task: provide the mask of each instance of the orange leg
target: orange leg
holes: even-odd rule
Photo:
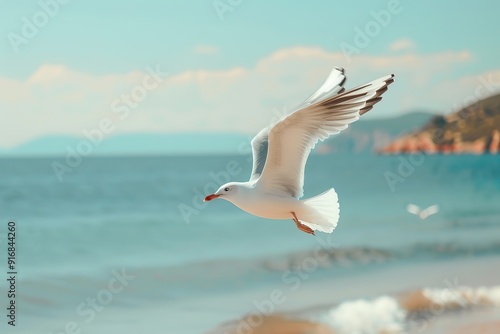
[[[293,219],[298,229],[306,233],[310,234],[315,235],[314,231],[309,227],[301,223],[300,222],[295,213],[296,212],[291,212],[293,216]]]

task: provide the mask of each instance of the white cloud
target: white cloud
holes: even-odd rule
[[[395,41],[389,45],[389,50],[392,51],[397,52],[395,51],[409,50],[413,50],[415,47],[415,43],[411,40],[407,38],[403,38]]]
[[[488,71],[475,75],[467,76],[463,77],[458,80],[449,80],[443,81],[436,85],[431,98],[440,102],[442,112],[450,113],[458,110],[488,96],[500,93],[500,69],[496,69],[494,70]]]
[[[0,146],[11,146],[39,136],[54,134],[81,135],[82,130],[96,127],[102,118],[111,117],[117,123],[114,133],[135,132],[242,132],[253,133],[269,123],[275,116],[273,109],[289,108],[306,98],[321,84],[333,66],[345,66],[348,77],[347,87],[352,87],[390,73],[396,73],[396,82],[391,86],[384,99],[367,117],[387,116],[422,107],[431,108],[451,102],[449,96],[434,95],[434,87],[430,84],[436,77],[444,79],[458,67],[464,66],[473,56],[467,51],[419,55],[414,53],[400,55],[380,56],[362,55],[353,57],[348,65],[342,53],[325,51],[319,48],[296,47],[279,50],[263,58],[252,68],[239,67],[218,71],[199,70],[182,72],[166,78],[160,87],[149,92],[146,98],[130,111],[130,117],[123,120],[111,111],[112,102],[124,94],[128,94],[148,76],[146,69],[125,74],[94,75],[73,70],[61,65],[44,65],[24,81],[0,77],[0,132]]]

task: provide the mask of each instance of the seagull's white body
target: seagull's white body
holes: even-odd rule
[[[343,85],[346,79],[343,69],[334,68],[325,82],[314,94],[297,107],[295,111],[269,127],[262,130],[252,139],[253,159],[253,168],[250,180],[246,182],[231,182],[221,186],[217,192],[206,197],[206,202],[219,197],[232,203],[241,209],[256,216],[271,219],[293,219],[299,229],[313,235],[315,230],[331,233],[336,226],[339,218],[339,207],[337,195],[333,189],[311,198],[302,200],[304,179],[304,171],[308,155],[318,141],[338,133],[372,108],[374,104],[381,100],[381,95],[387,90],[387,86],[393,82],[393,75],[389,75],[364,85],[344,92]]]
[[[299,217],[308,216],[312,214],[310,206],[303,201],[286,194],[273,193],[269,193],[257,182],[235,183],[227,183],[228,186],[233,186],[232,192],[234,189],[234,185],[237,185],[237,189],[238,195],[225,198],[244,211],[259,217],[271,219],[291,219],[291,212],[295,212]],[[336,195],[331,198],[336,202]]]
[[[432,205],[425,209],[422,209],[418,206],[414,204],[410,204],[406,207],[408,212],[417,216],[422,220],[426,219],[430,216],[435,214],[439,212],[439,206],[437,205]]]
[[[258,188],[257,184],[253,183],[243,184],[239,184],[238,195],[228,199],[232,203],[244,211],[263,218],[274,219],[290,219],[290,212],[300,209],[301,201],[295,198],[288,196],[282,196],[275,194],[268,194]]]

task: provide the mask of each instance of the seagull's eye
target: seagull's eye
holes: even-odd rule
[[[228,192],[230,189],[231,188],[228,187],[224,188],[224,191]]]

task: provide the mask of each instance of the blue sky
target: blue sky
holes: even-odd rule
[[[55,0],[3,2],[0,14],[1,39],[0,56],[0,111],[2,115],[0,146],[8,147],[45,135],[81,135],[83,130],[96,127],[103,118],[111,116],[116,125],[109,135],[134,132],[233,132],[252,133],[268,123],[271,114],[286,111],[313,92],[335,65],[346,68],[349,87],[391,72],[396,73],[396,82],[381,103],[368,117],[388,117],[421,109],[449,113],[454,105],[461,105],[481,82],[478,78],[498,82],[500,75],[498,32],[500,28],[499,3],[493,0],[457,1],[394,0],[388,1],[273,1],[253,0],[187,1],[173,0],[119,1],[71,0],[62,5]],[[151,68],[160,68],[164,76],[159,87],[151,90],[125,118],[118,118],[111,110],[114,101],[141,84]],[[12,35],[23,36],[24,17],[31,23],[43,7],[40,3],[59,7],[27,42],[13,47]],[[357,47],[359,52],[347,58],[341,45],[356,46],[357,29],[365,32],[370,24],[379,26],[365,46]],[[373,13],[389,12],[390,5],[398,8],[382,26]],[[230,8],[220,16],[214,5]],[[494,90],[488,87],[482,89],[482,94]]]

